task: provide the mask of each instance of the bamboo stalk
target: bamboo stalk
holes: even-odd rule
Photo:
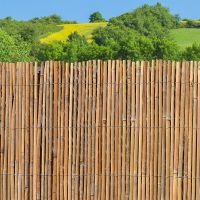
[[[81,137],[81,115],[82,107],[81,109],[82,103],[82,78],[81,63],[78,63],[79,76],[78,79],[78,107],[77,124],[77,142],[76,159],[76,180],[75,195],[75,199],[78,200],[79,198],[79,184],[80,168],[80,151],[80,147],[81,141],[80,143]]]
[[[103,68],[103,103],[102,120],[102,152],[102,190],[101,199],[105,199],[106,191],[106,186],[105,188],[106,182],[106,151],[106,127],[107,121],[106,117],[107,112],[106,107],[107,103],[106,99],[107,95],[107,65],[104,61]]]
[[[179,155],[178,160],[179,158],[178,165],[178,177],[182,177],[183,175],[183,169],[182,171],[183,163],[183,151],[184,133],[184,128],[185,120],[184,116],[185,110],[185,86],[186,86],[185,82],[186,78],[185,77],[186,75],[185,62],[182,63],[182,67],[181,88],[181,95],[180,112],[180,131],[179,148]],[[182,191],[182,182],[183,180],[179,178],[178,181],[178,198],[179,200],[182,199],[183,194]]]
[[[123,120],[122,122],[123,108],[122,104],[123,102],[123,65],[122,61],[120,61],[119,70],[119,137],[118,153],[118,200],[119,200],[123,197],[121,196],[122,186],[121,184],[122,180],[120,174],[122,174],[122,126]]]
[[[25,78],[26,78],[25,82],[26,86],[26,105],[25,128],[25,176],[25,200],[28,200],[30,196],[30,176],[27,174],[30,174],[30,167],[29,169],[30,161],[30,122],[29,124],[30,120],[30,65],[28,64],[26,64],[26,74]]]
[[[126,87],[126,63],[127,62],[123,61],[123,95],[123,104],[122,115],[122,127],[123,125],[122,132],[122,178],[121,176],[122,182],[122,199],[125,199],[125,183],[126,168],[125,164],[126,158],[126,142],[127,132],[126,128],[127,124],[126,112],[127,114],[126,107],[126,100],[127,96]]]
[[[69,96],[70,82],[69,65],[67,62],[65,68],[66,68],[65,73],[65,78],[66,82],[65,89],[65,128],[65,141],[64,158],[65,158],[64,161],[64,199],[68,199],[68,156],[69,148],[68,150],[69,144],[69,135],[68,133],[69,129],[68,124],[69,126]],[[52,113],[50,109],[50,116],[51,114]],[[50,92],[50,96],[51,98],[51,94]],[[50,81],[51,83],[51,78]]]
[[[174,172],[174,141],[175,135],[174,137],[175,127],[175,79],[175,73],[176,71],[175,66],[175,62],[172,62],[172,75],[171,80],[172,84],[171,89],[171,119],[172,117],[171,124],[171,140],[170,157],[170,178],[171,176],[170,183],[170,199],[173,199],[173,184],[174,178],[173,180]]]
[[[145,61],[143,68],[143,90],[142,88],[143,93],[142,102],[143,106],[142,111],[143,116],[142,123],[142,160],[141,165],[142,163],[141,170],[141,196],[143,200],[146,199],[146,168],[147,160],[146,162],[147,156],[147,151],[146,153],[147,147],[147,129],[146,127],[147,123],[146,118],[147,120],[147,64]]]
[[[193,96],[194,78],[194,69],[193,62],[190,62],[190,93],[189,97],[190,95],[189,114],[189,125],[188,142],[188,191],[187,198],[190,199],[191,199],[192,185],[192,144],[193,126]]]
[[[146,198],[147,200],[150,199],[150,166],[151,148],[151,71],[150,64],[148,61],[147,66],[147,99],[147,120],[146,124],[147,130],[146,128],[147,140],[147,146],[146,153],[147,151],[146,158],[146,191]]]
[[[134,183],[133,188],[133,199],[137,199],[138,197],[138,158],[139,140],[139,129],[140,123],[139,125],[140,111],[140,77],[141,69],[139,65],[140,64],[138,60],[136,63],[136,114],[135,131],[135,136],[134,153],[134,172],[133,179]]]
[[[112,69],[112,79],[111,81],[112,85],[111,91],[112,89],[111,96],[111,149],[110,147],[111,155],[111,169],[110,173],[111,177],[110,182],[110,199],[114,199],[114,183],[115,179],[114,175],[115,171],[115,140],[114,142],[115,134],[115,102],[115,70],[115,61],[112,61],[111,65]]]
[[[130,199],[132,200],[133,198],[133,192],[134,178],[133,180],[134,172],[134,156],[135,138],[135,131],[136,109],[136,69],[135,64],[136,63],[132,62],[132,75],[131,84],[132,88],[131,95],[132,99],[131,97],[131,143],[130,160]]]
[[[150,146],[150,199],[153,199],[154,195],[154,161],[154,149],[155,143],[154,145],[155,135],[154,136],[155,128],[155,94],[155,63],[154,59],[151,63],[151,75],[150,79],[151,83],[150,84],[150,88],[151,100],[150,98],[151,103],[150,108],[151,115],[150,124],[150,133],[151,137]]]
[[[199,117],[200,111],[200,62],[198,62],[198,73],[197,71],[198,75],[197,74],[198,78],[198,107],[197,122],[198,127],[197,134],[197,158],[196,163],[197,161],[196,167],[197,171],[196,173],[196,177],[198,177],[200,177],[200,138],[199,134],[200,124],[200,115]],[[200,180],[197,178],[196,181],[196,199],[199,199],[200,197]]]
[[[188,176],[188,147],[189,129],[189,116],[190,98],[190,71],[189,62],[186,62],[186,85],[185,104],[185,121],[184,126],[185,124],[184,139],[184,166],[183,173],[184,171],[183,177],[184,175],[183,184],[183,199],[187,200],[187,193],[188,179],[187,174]]]
[[[159,130],[158,125],[159,127],[159,101],[158,103],[159,97],[159,68],[158,61],[156,61],[156,65],[155,78],[155,127],[155,131],[154,150],[155,154],[154,159],[154,193],[154,200],[158,199],[157,198],[158,186],[158,153],[155,152],[158,152],[158,146]]]
[[[95,143],[95,200],[98,200],[98,195],[100,191],[98,190],[100,189],[99,184],[99,176],[98,174],[100,170],[99,171],[100,166],[99,165],[99,147],[100,143],[99,139],[100,131],[99,127],[100,125],[100,94],[101,74],[101,64],[99,60],[97,62],[97,94],[96,111],[96,127],[95,134],[96,132]]]
[[[80,185],[79,198],[82,199],[83,199],[84,185],[84,148],[85,150],[84,139],[85,135],[84,128],[84,123],[85,117],[84,119],[85,113],[84,115],[85,109],[85,97],[86,99],[85,90],[85,64],[83,63],[80,64],[82,65],[81,68],[82,77],[81,88],[82,93],[81,100],[82,105],[81,108],[81,142],[80,147],[81,145],[80,156]]]
[[[157,188],[158,186],[158,191],[157,198],[160,199],[161,199],[161,195],[162,181],[161,176],[162,178],[162,143],[163,133],[162,131],[163,121],[162,117],[163,119],[163,63],[160,59],[159,61],[159,122],[158,126],[159,124],[158,141],[158,183]]]
[[[194,62],[194,82],[193,99],[193,133],[192,152],[192,199],[196,199],[196,179],[195,181],[196,173],[196,164],[197,146],[197,114],[197,84],[198,82],[197,77],[197,62]]]
[[[116,71],[115,69],[116,75],[115,73],[116,79],[115,96],[115,156],[115,168],[114,172],[115,174],[115,178],[114,195],[115,199],[118,199],[118,168],[118,161],[119,145],[119,127],[118,129],[119,123],[119,117],[118,119],[119,113],[119,60],[117,60],[115,64]]]
[[[141,68],[140,81],[140,109],[139,126],[139,143],[138,160],[138,199],[141,199],[142,197],[142,186],[141,188],[142,182],[142,177],[141,179],[142,175],[142,149],[143,133],[143,127],[142,129],[143,125],[143,95],[144,97],[143,91],[144,75],[144,64],[142,60],[141,64]]]
[[[69,108],[69,144],[68,149],[69,147],[68,154],[68,199],[72,199],[72,138],[73,140],[72,135],[73,131],[72,129],[73,109],[73,76],[74,78],[73,71],[74,71],[73,68],[73,64],[71,64],[70,67],[70,94],[69,99],[70,97]]]
[[[178,197],[178,193],[177,195],[178,190],[177,186],[178,180],[178,154],[179,136],[179,124],[180,106],[180,79],[180,64],[178,61],[176,64],[176,91],[175,108],[175,130],[174,147],[174,173],[173,190],[173,199],[177,199]]]
[[[127,89],[127,122],[126,127],[127,125],[126,140],[126,167],[125,171],[126,185],[126,190],[125,188],[126,193],[125,195],[126,199],[129,199],[130,189],[130,155],[130,150],[131,132],[131,86],[132,88],[131,81],[131,75],[132,77],[131,68],[131,62],[129,59],[127,62],[127,83],[126,81],[127,87],[126,85]]]
[[[170,199],[170,138],[170,129],[171,125],[170,124],[172,119],[171,112],[171,87],[172,83],[171,80],[171,72],[172,68],[171,66],[171,62],[168,62],[167,69],[167,85],[166,102],[166,199]]]
[[[84,198],[82,199],[87,199],[87,179],[88,171],[87,173],[88,167],[87,169],[88,163],[88,158],[87,160],[88,156],[88,106],[89,98],[88,100],[89,94],[88,96],[89,92],[89,69],[88,62],[86,62],[86,91],[85,108],[85,136],[84,141],[85,139],[84,149],[85,147],[84,162],[84,175],[85,173],[84,180]]]
[[[37,200],[37,153],[37,147],[36,149],[37,143],[37,116],[38,96],[38,79],[37,70],[37,65],[35,62],[34,69],[34,149],[33,166],[33,200]],[[21,71],[18,71],[18,77],[20,72]],[[19,86],[18,88],[18,95],[19,93]],[[19,80],[19,77],[18,78]]]
[[[96,122],[95,118],[96,112],[96,101],[97,83],[97,79],[96,75],[97,71],[96,60],[92,61],[92,124],[91,141],[91,199],[93,200],[95,196],[95,137],[96,139],[95,130]]]

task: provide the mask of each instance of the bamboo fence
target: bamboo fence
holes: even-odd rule
[[[153,199],[200,199],[200,63],[191,61],[178,62],[157,60],[149,62],[143,61],[139,62],[115,60],[104,61],[98,60],[78,63],[50,62],[43,63],[39,66],[35,63],[0,63],[0,200],[64,200],[79,199],[96,200]]]

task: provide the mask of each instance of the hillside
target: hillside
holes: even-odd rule
[[[170,35],[173,40],[175,40],[182,50],[183,49],[186,47],[190,46],[194,43],[200,43],[200,29],[194,28],[178,28],[180,29],[175,29],[171,31]]]
[[[101,27],[105,27],[107,23],[103,22],[99,23],[93,23],[75,24],[66,24],[58,25],[63,27],[63,29],[57,32],[51,34],[46,37],[41,39],[40,41],[43,43],[49,43],[55,41],[65,41],[68,36],[72,33],[74,32],[78,32],[79,34],[85,36],[89,42],[90,40],[91,42],[91,35],[92,31],[93,31],[97,28]]]

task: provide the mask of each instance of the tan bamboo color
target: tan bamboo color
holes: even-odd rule
[[[200,199],[200,152],[200,138],[199,134],[200,126],[200,63],[195,61],[182,62],[155,60],[150,62],[142,61],[109,60],[109,61],[94,60],[85,62],[73,63],[67,63],[56,61],[50,61],[42,63],[0,63],[0,200],[37,200],[42,199],[55,200],[74,199],[78,200],[125,199]]]

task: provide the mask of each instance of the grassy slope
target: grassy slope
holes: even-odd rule
[[[107,23],[86,23],[84,24],[66,24],[60,25],[58,26],[63,26],[63,29],[58,32],[53,33],[44,38],[43,37],[40,41],[43,43],[48,43],[54,41],[65,41],[68,36],[72,33],[76,31],[77,32],[81,35],[83,35],[88,39],[86,40],[91,41],[91,34],[93,30],[99,27],[105,27]]]
[[[179,28],[181,29],[176,29],[172,30],[170,34],[171,38],[173,38],[182,49],[183,49],[188,46],[190,46],[194,43],[197,42],[195,43],[200,43],[200,29],[190,28]]]

